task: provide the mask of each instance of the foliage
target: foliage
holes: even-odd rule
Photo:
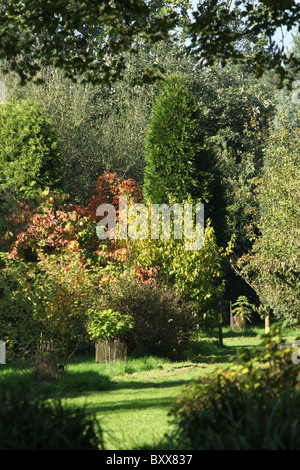
[[[104,173],[97,178],[94,189],[94,193],[91,200],[85,209],[84,213],[92,217],[96,217],[96,210],[99,205],[107,203],[114,206],[118,215],[119,207],[119,196],[125,196],[128,198],[128,202],[141,202],[141,190],[138,184],[131,178],[123,180],[115,173],[109,173],[104,170]]]
[[[119,198],[122,196],[126,197],[128,206],[141,200],[141,190],[138,184],[130,178],[126,180],[121,180],[116,173],[110,173],[104,172],[97,180],[95,184],[94,194],[88,204],[84,207],[78,209],[81,218],[86,218],[88,223],[86,224],[79,237],[79,241],[85,250],[97,257],[100,262],[105,265],[109,262],[119,264],[126,261],[128,254],[128,250],[127,241],[119,238],[115,239],[111,238],[107,238],[103,240],[99,240],[96,236],[96,220],[98,223],[97,208],[103,204],[109,204],[113,206],[115,211],[117,224],[119,219]]]
[[[24,380],[14,381],[16,380],[1,380],[0,395],[1,406],[0,413],[0,450],[98,450],[103,449],[102,431],[96,418],[87,414],[85,408],[64,408],[59,400],[54,401],[42,396],[35,394]]]
[[[167,39],[170,30],[174,29],[175,25],[176,14],[172,7],[160,8],[156,1],[146,2],[138,0],[124,2],[119,0],[113,3],[102,1],[96,4],[92,1],[85,2],[75,1],[59,2],[54,5],[49,1],[22,2],[15,0],[7,4],[2,4],[0,10],[0,17],[1,41],[2,45],[0,59],[10,59],[13,67],[19,74],[23,82],[35,78],[41,66],[46,65],[54,65],[62,69],[68,78],[75,79],[80,73],[86,81],[99,82],[106,82],[118,78],[125,67],[124,60],[124,52],[135,52],[137,48],[133,41],[134,37],[138,35],[146,42],[152,43],[162,39]],[[150,74],[147,68],[144,73],[146,79]]]
[[[126,52],[136,52],[142,43],[149,44],[168,39],[177,27],[182,27],[184,18],[185,34],[189,40],[186,48],[197,57],[201,65],[210,64],[220,59],[224,64],[228,58],[254,68],[258,74],[273,68],[283,75],[286,70],[284,66],[288,63],[299,62],[296,57],[290,56],[272,40],[277,28],[286,27],[288,31],[299,25],[299,6],[295,0],[289,2],[245,1],[209,0],[198,2],[192,13],[189,1],[165,2],[133,0],[125,3],[117,0],[113,3],[102,2],[96,5],[91,1],[83,3],[76,1],[58,2],[55,6],[49,1],[22,2],[18,0],[1,5],[0,13],[1,41],[2,46],[0,58],[11,61],[14,68],[20,75],[23,82],[35,77],[41,66],[51,64],[61,68],[71,79],[80,73],[87,81],[98,82],[107,82],[119,78],[126,65]],[[142,76],[146,81],[156,76],[164,62],[160,62],[154,69],[144,68]],[[246,38],[259,45],[250,50],[242,50],[241,43]],[[262,38],[269,40],[269,47],[261,47]],[[187,15],[189,9],[191,14]]]
[[[206,450],[299,450],[300,446],[299,437],[300,423],[298,410],[300,402],[299,395],[290,396],[283,393],[279,398],[258,396],[241,393],[233,386],[227,388],[227,395],[223,394],[216,404],[212,405],[209,411],[204,410],[196,417],[192,417],[191,429],[184,428],[185,437],[177,436],[169,441],[166,445],[166,449]]]
[[[221,176],[225,190],[223,210],[226,214],[226,240],[230,239],[233,234],[236,239],[235,250],[241,254],[251,246],[251,239],[249,235],[249,226],[253,225],[257,218],[258,206],[254,193],[257,183],[256,179],[260,173],[263,163],[263,150],[268,132],[269,120],[272,116],[274,107],[274,91],[270,89],[270,80],[258,80],[250,71],[230,63],[223,69],[217,64],[201,74],[201,81],[195,91],[198,105],[205,117],[202,122],[203,129],[208,138],[213,142],[220,168]]]
[[[253,310],[252,306],[249,302],[246,296],[239,296],[236,301],[236,302],[232,304],[232,311],[233,315],[242,319],[246,319],[246,320],[250,321]]]
[[[1,253],[0,288],[0,326],[2,339],[6,344],[8,356],[12,355],[32,357],[36,352],[40,334],[39,326],[33,316],[33,307],[32,303],[24,294],[22,286],[22,282],[26,283],[29,279],[28,268],[21,259],[11,265],[12,261],[8,261],[5,254]]]
[[[42,338],[42,348],[50,348],[59,357],[66,359],[78,345],[83,343],[87,338],[85,326],[87,321],[88,309],[93,303],[97,287],[97,281],[98,277],[88,265],[80,252],[69,251],[60,255],[41,255],[37,267],[38,271],[35,275],[34,284],[24,291],[33,304],[33,314],[40,326]]]
[[[20,195],[33,197],[41,190],[48,188],[53,189],[60,188],[62,184],[61,177],[61,160],[57,150],[57,137],[54,131],[52,124],[48,118],[35,103],[24,100],[17,102],[11,102],[0,105],[0,171],[1,183],[4,189],[11,188]]]
[[[130,315],[122,315],[118,312],[114,312],[111,308],[97,312],[88,312],[90,315],[90,319],[87,326],[87,331],[91,338],[99,342],[106,340],[110,341],[116,339],[120,339],[134,326]]]
[[[271,134],[269,144],[266,150],[264,171],[258,186],[258,199],[261,209],[261,217],[259,221],[260,235],[255,238],[255,242],[251,251],[238,259],[237,268],[241,274],[255,289],[262,303],[270,307],[277,318],[288,318],[292,319],[299,318],[299,300],[300,296],[299,289],[299,201],[300,190],[299,185],[300,178],[299,167],[299,129],[290,129],[285,123],[283,118],[279,131]]]
[[[6,231],[1,240],[6,250],[11,258],[20,257],[29,261],[37,260],[37,251],[42,250],[45,254],[58,253],[66,249],[75,251],[82,249],[85,257],[90,259],[94,262],[99,262],[105,265],[109,261],[119,263],[125,260],[128,250],[124,241],[111,239],[99,240],[96,233],[97,223],[99,219],[96,214],[97,207],[106,203],[111,204],[115,207],[117,218],[119,210],[119,196],[126,196],[129,204],[140,200],[141,192],[138,186],[132,179],[122,180],[114,173],[110,174],[104,172],[96,181],[93,197],[85,207],[69,203],[68,195],[51,193],[47,190],[42,192],[37,199],[37,206],[30,206],[25,202],[15,202],[15,208],[7,215],[3,215],[6,222]]]
[[[194,306],[184,300],[169,287],[163,287],[156,283],[145,283],[125,272],[121,277],[111,277],[108,286],[103,286],[102,295],[102,305],[120,313],[121,318],[132,318],[133,326],[124,338],[128,346],[130,353],[140,353],[153,355],[161,357],[178,357],[184,349],[195,326]]]
[[[16,239],[17,234],[23,230],[26,223],[30,218],[35,208],[36,201],[32,201],[32,199],[26,199],[20,196],[17,196],[12,189],[8,190],[0,190],[0,202],[1,200],[0,209],[0,251],[4,251],[9,252],[12,248],[12,246]]]
[[[103,107],[105,92],[82,82],[79,78],[75,84],[71,79],[64,78],[62,71],[54,67],[45,67],[39,72],[40,84],[36,84],[31,81],[25,85],[21,85],[18,76],[10,71],[4,78],[8,99],[20,99],[24,98],[37,103],[45,115],[49,116],[58,139],[58,150],[62,159],[61,172],[64,183],[64,191],[69,194],[72,203],[86,204],[91,195],[96,176],[102,173],[105,168],[104,159],[100,150],[101,142],[99,130],[104,112]]]
[[[37,371],[49,369],[49,374],[56,371],[59,363],[65,363],[74,352],[78,346],[88,340],[86,325],[88,317],[88,309],[94,305],[97,288],[101,273],[93,271],[84,258],[81,252],[70,249],[58,254],[45,254],[41,250],[38,254],[38,260],[34,263],[25,262],[18,258],[12,258],[2,257],[5,264],[1,271],[1,282],[2,294],[0,299],[1,305],[1,330],[9,351],[35,358]]]
[[[174,233],[171,232],[170,238],[164,239],[161,232],[159,239],[143,239],[135,240],[134,244],[131,249],[130,259],[135,266],[137,274],[143,274],[139,270],[148,270],[152,269],[152,276],[164,284],[172,285],[177,293],[182,296],[186,301],[190,301],[196,304],[198,315],[198,322],[203,326],[215,323],[215,309],[218,301],[222,296],[224,289],[223,262],[229,254],[232,248],[232,242],[229,243],[225,249],[218,248],[214,231],[209,222],[204,232],[203,246],[199,249],[188,249],[185,243],[191,241],[184,237],[181,239],[174,239]]]
[[[38,352],[36,366],[40,373],[47,374],[56,369],[59,361],[65,362],[79,344],[88,340],[86,329],[91,314],[100,311],[97,304],[99,285],[105,283],[105,277],[116,269],[122,268],[128,253],[125,242],[104,240],[102,246],[96,234],[96,208],[103,202],[110,202],[117,206],[119,194],[127,195],[129,201],[138,197],[139,191],[134,182],[130,180],[121,181],[115,174],[111,175],[104,174],[97,180],[96,195],[85,208],[69,204],[65,194],[54,194],[44,191],[38,200],[38,207],[25,206],[27,211],[23,211],[24,204],[17,204],[10,220],[9,235],[3,237],[5,243],[0,280],[1,284],[1,324],[5,341],[10,352],[35,356]],[[107,317],[103,328],[112,328],[115,319],[111,314],[111,318]],[[101,266],[107,266],[104,272]],[[26,326],[30,326],[29,333]]]
[[[239,450],[296,449],[300,448],[299,435],[300,423],[298,410],[300,397],[297,389],[300,383],[299,370],[292,361],[292,349],[280,349],[283,343],[282,326],[273,325],[269,335],[262,336],[261,347],[244,350],[238,357],[237,365],[231,365],[223,370],[193,382],[182,394],[173,407],[171,413],[176,429],[174,435],[170,437],[169,445],[182,449],[224,449]]]
[[[196,146],[196,138],[195,107],[192,102],[192,98],[184,82],[177,77],[171,77],[165,86],[161,94],[156,100],[153,106],[152,117],[148,133],[146,137],[145,158],[146,163],[143,190],[145,200],[151,198],[151,202],[160,204],[168,202],[169,194],[173,195],[176,200],[189,197],[191,191],[195,191],[197,185],[195,160],[197,151]]]
[[[198,56],[201,65],[210,65],[220,60],[224,65],[229,59],[253,69],[257,75],[261,75],[269,69],[274,70],[282,80],[287,74],[293,81],[293,76],[288,75],[287,65],[295,63],[299,65],[299,58],[290,55],[273,40],[276,29],[286,27],[289,32],[294,27],[299,28],[300,8],[297,1],[281,2],[238,0],[234,2],[225,0],[207,0],[202,2],[198,2],[195,10],[192,14],[192,18],[188,32],[191,40],[188,49]],[[246,48],[247,43],[252,42],[254,46]],[[268,40],[268,46],[265,45]]]
[[[146,135],[145,152],[145,165],[143,191],[145,201],[149,199],[155,204],[168,204],[171,199],[180,204],[188,199],[205,204],[205,217],[210,218],[218,236],[222,231],[224,223],[224,195],[216,159],[213,150],[206,139],[201,126],[203,117],[193,101],[193,97],[184,79],[175,76],[170,78],[165,85],[161,93],[154,102],[151,121]]]
[[[15,211],[10,218],[11,242],[12,240],[9,256],[12,258],[19,257],[29,261],[36,260],[38,255],[39,250],[49,253],[61,250],[67,246],[76,250],[79,247],[76,239],[80,231],[83,221],[79,220],[80,216],[76,207],[67,203],[67,194],[54,194],[45,189],[37,199],[37,206],[25,206],[26,212],[24,212],[24,204],[18,204]]]
[[[39,73],[41,81],[39,85],[31,82],[22,87],[17,77],[11,72],[4,79],[8,98],[21,99],[25,97],[29,100],[37,103],[46,115],[50,118],[58,138],[58,147],[62,162],[62,174],[65,185],[65,192],[69,194],[71,202],[83,205],[88,204],[92,195],[97,178],[105,171],[111,173],[117,171],[119,177],[123,180],[130,177],[142,182],[144,129],[148,120],[148,94],[141,92],[140,87],[136,87],[130,94],[126,85],[118,82],[113,88],[103,85],[94,86],[82,82],[80,76],[75,84],[72,80],[64,78],[60,69],[52,67],[46,67]]]

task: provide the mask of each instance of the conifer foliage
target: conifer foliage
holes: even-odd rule
[[[18,194],[28,197],[32,197],[47,188],[52,189],[57,189],[61,187],[61,160],[58,151],[58,144],[56,135],[51,122],[36,103],[25,100],[0,105],[0,178],[2,189],[12,189]]]
[[[162,92],[157,98],[153,106],[152,117],[146,137],[145,152],[145,166],[143,192],[145,198],[155,204],[169,203],[174,200],[179,203],[189,200],[199,202],[205,204],[205,216],[212,219],[215,230],[220,234],[222,224],[222,212],[223,191],[215,154],[209,140],[201,128],[201,111],[194,102],[192,94],[184,80],[177,76],[172,76],[167,82]]]

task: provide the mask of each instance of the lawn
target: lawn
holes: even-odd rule
[[[180,362],[172,362],[157,358],[129,359],[127,363],[113,363],[106,365],[96,364],[92,361],[70,365],[68,370],[73,379],[78,374],[85,374],[96,380],[98,375],[110,378],[106,390],[97,390],[97,385],[91,380],[91,388],[86,387],[77,394],[75,390],[65,401],[68,405],[85,406],[88,412],[95,413],[101,424],[104,434],[105,449],[113,450],[152,449],[159,443],[165,434],[171,430],[168,413],[172,404],[182,389],[188,385],[190,381],[202,375],[210,373],[232,361],[235,354],[239,348],[259,345],[259,337],[263,330],[258,328],[249,328],[243,332],[236,333],[229,329],[224,329],[223,336],[223,345],[219,345],[218,336],[202,337],[193,344],[184,361]]]
[[[60,381],[47,387],[53,397],[58,395],[66,406],[85,407],[87,412],[95,414],[99,420],[104,434],[104,444],[106,450],[124,450],[153,449],[161,442],[165,433],[169,433],[171,429],[170,419],[168,413],[174,401],[179,395],[182,389],[188,385],[194,378],[210,373],[234,361],[234,357],[239,349],[258,346],[260,342],[260,335],[264,332],[263,328],[249,326],[242,332],[236,332],[224,327],[223,334],[223,345],[219,344],[218,333],[200,336],[191,346],[184,359],[179,363],[156,357],[130,358],[126,362],[122,361],[106,364],[96,364],[92,353],[84,358],[78,358],[68,365],[66,376]],[[8,364],[6,368],[1,367],[2,374],[16,373],[15,369]],[[287,341],[292,341],[300,332],[289,332],[286,336]]]

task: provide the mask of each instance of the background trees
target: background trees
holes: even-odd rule
[[[164,9],[163,14],[159,14],[161,3],[156,1],[146,2],[138,0],[122,2],[118,0],[112,3],[102,2],[60,1],[54,5],[49,1],[36,0],[32,2],[15,0],[11,2],[2,2],[0,11],[1,47],[0,58],[11,61],[10,66],[20,75],[22,82],[35,77],[41,66],[52,65],[59,67],[69,78],[73,79],[80,74],[88,81],[105,81],[118,77],[125,66],[123,52],[137,50],[133,40],[135,36],[140,35],[144,41],[154,42],[167,37],[170,30],[174,28],[176,15],[172,10]]]
[[[6,64],[10,71],[6,78],[8,100],[2,109],[11,109],[25,97],[32,109],[29,134],[36,135],[32,116],[48,116],[55,137],[56,153],[44,155],[45,166],[29,168],[37,174],[20,172],[31,195],[35,186],[39,189],[49,186],[51,191],[29,205],[27,200],[15,199],[10,205],[9,192],[4,193],[11,210],[2,219],[1,249],[14,260],[9,283],[4,278],[8,271],[3,270],[4,313],[10,311],[9,292],[14,305],[18,304],[19,328],[29,311],[34,325],[43,326],[48,322],[54,337],[60,324],[52,313],[58,312],[62,322],[73,330],[74,334],[65,339],[78,340],[77,323],[72,321],[72,309],[81,317],[85,308],[68,284],[63,270],[79,256],[84,267],[84,275],[92,281],[92,271],[85,268],[91,265],[99,270],[100,284],[118,277],[120,290],[127,275],[130,279],[130,289],[136,289],[138,304],[146,292],[137,282],[153,284],[159,293],[169,287],[177,302],[177,296],[197,304],[198,325],[204,328],[216,319],[215,308],[219,299],[235,301],[240,295],[245,295],[246,282],[224,264],[232,248],[231,239],[235,238],[235,253],[238,258],[248,252],[254,267],[252,255],[257,248],[267,267],[270,260],[276,233],[271,221],[265,226],[257,222],[261,207],[274,193],[261,190],[267,186],[263,175],[267,175],[276,190],[276,165],[265,167],[265,153],[276,160],[279,150],[267,140],[269,121],[273,116],[275,104],[272,76],[266,75],[258,79],[255,69],[229,60],[201,67],[196,52],[185,55],[189,20],[182,14],[181,29],[169,35],[166,41],[147,42],[141,31],[130,37],[130,47],[122,52],[122,80],[107,81],[105,77],[95,84],[86,82],[87,77],[93,81],[93,66],[89,77],[83,75],[82,63],[74,64],[85,37],[96,39],[91,46],[96,61],[110,35],[103,37],[104,26],[83,33],[72,53],[73,30],[65,46],[64,57],[69,59],[77,76],[65,77],[60,68],[60,61],[50,65],[38,64],[35,75],[39,84],[19,81],[12,62]],[[192,201],[205,203],[206,228],[204,248],[195,253],[185,251],[184,240],[144,240],[133,243],[124,240],[111,243],[100,242],[96,236],[96,207],[104,201],[115,205],[118,194],[127,194],[135,198],[143,184],[144,200],[161,203]],[[267,50],[263,39],[256,44],[257,30],[240,43],[242,52],[254,56]],[[277,139],[289,142],[289,155],[297,153],[297,143],[289,138],[290,131],[299,128],[294,112],[288,114],[294,123],[285,134],[278,118]],[[173,12],[173,7],[165,2],[154,2],[144,24],[158,24],[164,8]],[[39,152],[29,150],[34,141],[26,138],[19,142],[23,150],[12,157],[16,169],[20,153],[30,163],[32,155],[39,161]],[[288,281],[294,285],[297,274],[297,260],[285,248],[284,255],[290,259]],[[147,68],[159,69],[161,80],[149,80],[143,86],[139,78]],[[270,303],[266,295],[269,280],[256,264],[256,274],[265,280],[265,291],[249,288],[251,295],[255,294]],[[33,39],[43,47],[58,31],[38,31]],[[39,297],[19,281],[28,275]],[[50,287],[56,285],[52,276],[56,266],[61,278],[61,289]],[[285,169],[290,174],[298,169],[296,157]],[[276,277],[272,289],[287,293]],[[65,189],[70,196],[52,194],[52,189],[56,191]],[[74,285],[85,295],[82,285],[74,278]],[[145,307],[145,319],[151,310],[150,300]],[[12,135],[16,131],[12,120],[9,128]],[[59,303],[65,306],[66,317],[59,309]],[[180,2],[181,15],[188,5]],[[156,310],[158,315],[163,311],[161,302]],[[7,19],[9,8],[1,11]],[[289,303],[296,292],[292,287]],[[63,19],[58,19],[57,27],[62,26]],[[291,225],[291,235],[298,229]],[[61,262],[62,252],[68,261]],[[80,327],[85,328],[83,314]],[[130,54],[132,44],[136,54]],[[116,52],[115,65],[120,58]],[[46,318],[51,310],[51,321]],[[35,323],[37,316],[43,321]],[[279,256],[277,266],[283,261]],[[3,269],[7,267],[2,257]],[[164,72],[159,68],[163,62]],[[24,296],[26,291],[31,300]]]
[[[265,139],[261,169],[256,179],[256,189],[254,193],[257,207],[257,216],[248,227],[249,235],[252,239],[253,246],[244,251],[237,265],[242,275],[253,287],[264,308],[268,309],[279,319],[298,319],[299,275],[299,239],[299,183],[299,103],[297,91],[299,72],[292,66],[295,86],[291,90],[287,85],[274,95],[274,113]],[[299,39],[296,38],[293,48],[293,54],[299,57]]]
[[[269,143],[265,153],[265,163],[262,176],[259,182],[257,190],[261,214],[258,223],[260,233],[256,238],[252,249],[238,260],[242,273],[257,292],[262,303],[270,308],[277,318],[299,319],[299,222],[300,218],[299,207],[300,189],[299,185],[300,177],[300,152],[299,125],[296,129],[290,127],[285,120],[285,116],[281,116],[281,125],[278,130],[270,135]]]
[[[243,64],[251,68],[260,77],[266,70],[274,70],[282,79],[287,75],[293,81],[293,76],[288,73],[287,64],[292,63],[300,64],[298,59],[292,56],[285,50],[284,44],[280,45],[274,40],[274,34],[278,28],[290,30],[294,27],[299,30],[300,7],[297,1],[292,1],[284,3],[276,1],[258,1],[254,2],[247,0],[230,1],[220,0],[198,2],[192,16],[192,20],[189,26],[189,33],[191,41],[188,47],[198,55],[201,64],[211,65],[220,60],[224,65],[228,60]],[[266,42],[263,52],[259,46],[260,41]]]

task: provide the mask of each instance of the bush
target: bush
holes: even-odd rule
[[[194,450],[300,450],[300,417],[299,413],[300,401],[300,395],[283,394],[279,397],[273,397],[243,393],[233,387],[227,390],[209,410],[204,410],[199,413],[193,413],[181,424],[180,433],[171,441],[175,448]]]
[[[133,321],[134,326],[123,338],[127,343],[129,352],[138,351],[151,355],[174,358],[179,356],[184,349],[195,326],[195,321],[194,312],[192,304],[186,302],[169,287],[161,287],[156,285],[143,283],[137,279],[121,279],[109,284],[109,289],[106,289],[104,302],[108,308],[112,308],[122,314],[131,316]]]
[[[0,106],[0,175],[2,182],[3,188],[13,188],[16,193],[21,194],[26,197],[34,197],[42,189],[48,188],[53,189],[59,189],[61,186],[61,160],[57,150],[57,138],[50,121],[35,103],[24,100],[16,103],[12,102]]]
[[[267,334],[258,351],[244,351],[239,358],[241,363],[197,381],[185,391],[171,411],[176,428],[176,432],[168,438],[167,447],[184,449],[215,450],[265,450],[269,449],[280,450],[293,450],[300,449],[300,418],[299,369],[292,361],[291,350],[279,348],[283,340],[275,326],[269,338]]]
[[[47,255],[41,251],[38,252],[39,257],[36,263],[25,262],[17,257],[8,259],[3,253],[0,257],[4,267],[0,269],[0,328],[9,353],[14,353],[36,359],[37,373],[42,376],[56,376],[58,362],[66,363],[78,346],[88,340],[86,329],[87,315],[88,309],[94,304],[100,273],[85,261],[81,251],[75,249],[73,245],[58,253]]]
[[[179,239],[174,239],[173,233],[171,239],[140,239],[136,240],[131,251],[131,258],[137,267],[150,270],[156,269],[157,273],[157,277],[162,283],[166,283],[172,286],[177,294],[181,296],[187,302],[192,302],[197,305],[198,319],[198,323],[202,328],[215,326],[216,322],[216,308],[217,302],[223,295],[225,281],[223,271],[225,258],[229,255],[232,248],[231,241],[226,248],[219,248],[217,244],[214,230],[209,221],[204,232],[203,246],[199,249],[186,249],[186,242],[190,242],[187,238]]]
[[[102,433],[96,418],[87,415],[84,409],[64,408],[58,400],[52,402],[33,393],[28,382],[12,380],[2,380],[0,391],[0,450],[96,450],[103,449]]]

